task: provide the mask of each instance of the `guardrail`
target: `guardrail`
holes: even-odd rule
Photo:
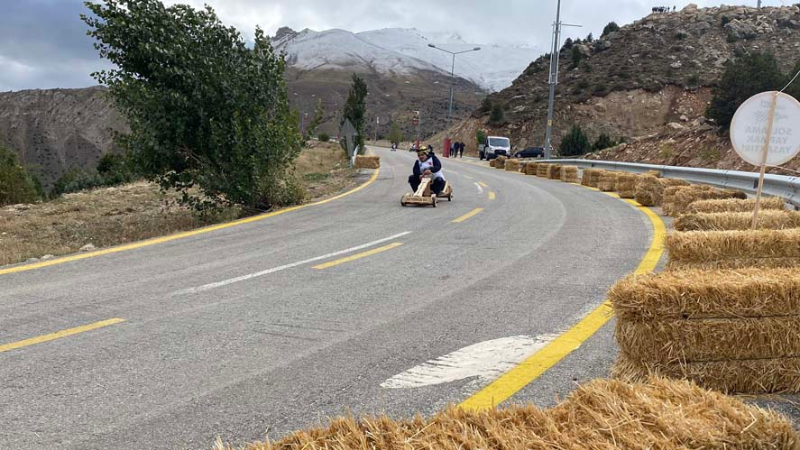
[[[707,184],[728,188],[739,189],[754,195],[757,190],[759,174],[750,172],[683,167],[596,160],[574,159],[552,159],[538,161],[543,162],[577,166],[582,169],[591,168],[642,173],[657,169],[665,178],[680,178],[691,182]],[[763,191],[764,195],[782,197],[796,209],[800,209],[800,177],[794,177],[769,174],[765,174]]]

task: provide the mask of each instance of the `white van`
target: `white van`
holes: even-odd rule
[[[511,154],[511,148],[510,139],[506,137],[488,136],[479,147],[479,155],[481,160],[486,159],[487,161],[495,158],[499,156],[504,156],[509,157]]]

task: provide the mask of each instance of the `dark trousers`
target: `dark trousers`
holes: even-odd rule
[[[438,195],[444,190],[446,183],[444,179],[438,178],[433,180],[431,184],[431,188],[432,192]],[[413,192],[416,192],[420,185],[421,181],[417,176],[411,175],[408,180]]]

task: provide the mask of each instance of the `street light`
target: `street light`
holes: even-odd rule
[[[459,54],[477,51],[482,49],[479,47],[474,47],[473,49],[456,52],[454,52],[441,48],[440,48],[433,44],[428,44],[428,47],[442,51],[452,55],[451,78],[450,91],[448,113],[447,124],[447,128],[450,129],[450,123],[452,114],[454,77],[455,56]]]

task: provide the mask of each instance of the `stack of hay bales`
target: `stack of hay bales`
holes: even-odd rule
[[[581,178],[581,185],[590,187],[596,187],[596,185],[594,186],[591,183],[592,178],[593,174],[597,173],[600,169],[585,169],[582,171]],[[597,178],[597,175],[594,176]]]
[[[560,180],[561,177],[562,165],[558,164],[550,164],[548,167],[547,178],[555,180]]]
[[[649,373],[694,381],[704,387],[730,393],[745,393],[800,392],[800,278],[796,269],[768,269],[750,268],[736,271],[713,271],[695,270],[631,276],[618,283],[611,289],[609,296],[617,316],[616,338],[622,351],[614,369],[615,376],[629,381],[646,378]]]
[[[499,169],[504,169],[507,158],[503,156],[498,156],[498,157],[494,159],[495,163],[494,168]]]
[[[603,171],[605,172],[600,173],[597,187],[600,191],[605,192],[613,192],[616,187],[616,183],[618,175],[618,172]]]
[[[549,169],[550,164],[546,163],[539,163],[537,166],[537,171],[536,175],[539,177],[546,178],[548,177]]]
[[[659,181],[665,189],[669,187],[682,186],[690,186],[691,184],[687,181],[682,179],[672,178],[659,178]]]
[[[380,157],[376,156],[371,156],[357,155],[355,162],[355,169],[378,169],[380,166]]]
[[[662,207],[664,213],[674,217],[680,214],[687,212],[689,205],[693,202],[700,200],[737,198],[738,199],[746,199],[747,195],[743,191],[720,189],[703,185],[694,185],[683,187],[672,187],[665,189]]]
[[[578,166],[563,166],[561,173],[561,181],[569,183],[579,183],[578,170]]]
[[[712,213],[735,212],[753,212],[755,205],[755,199],[723,199],[719,200],[703,200],[692,202],[688,208],[688,213]],[[783,210],[785,207],[784,200],[778,197],[767,197],[761,199],[760,210]]]
[[[495,166],[496,160],[490,160],[489,163],[490,167],[494,168]]]
[[[523,172],[527,175],[537,175],[539,163],[529,162],[525,167],[525,172]]]
[[[657,206],[661,204],[664,188],[659,179],[652,175],[646,174],[636,178],[634,198],[641,205],[650,207]]]
[[[528,164],[530,164],[530,162],[526,161],[520,161],[519,166],[519,172],[523,174],[525,174],[527,169],[526,169]]]
[[[627,199],[633,199],[635,196],[635,192],[636,182],[638,177],[636,174],[624,173],[620,173],[617,177],[614,190],[619,194],[620,198]]]
[[[669,261],[668,265],[669,269],[702,268],[780,267],[800,267],[800,229],[773,230],[696,231],[676,232],[669,233],[665,241],[665,247],[669,253]]]
[[[518,172],[520,164],[518,159],[509,159],[505,161],[505,167],[504,167],[506,171]]]
[[[751,229],[753,212],[724,212],[722,213],[689,213],[680,215],[674,222],[674,228],[679,231],[710,231],[743,230]],[[796,228],[800,228],[800,211],[774,210],[767,209],[759,212],[755,229],[767,229],[776,230]]]

